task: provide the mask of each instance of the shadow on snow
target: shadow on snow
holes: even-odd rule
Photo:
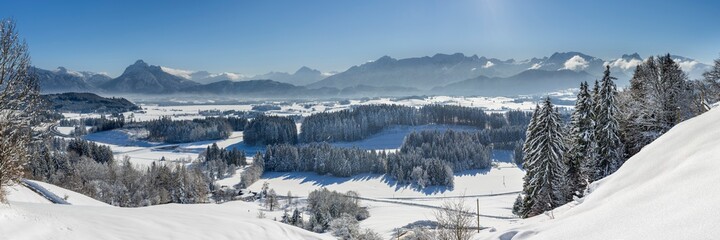
[[[429,186],[422,188],[415,184],[405,183],[401,183],[386,174],[374,174],[368,173],[355,175],[351,177],[336,177],[329,174],[327,175],[320,175],[313,172],[267,172],[262,175],[262,179],[301,180],[301,184],[308,183],[318,187],[326,187],[332,185],[337,185],[348,182],[357,182],[375,180],[379,180],[389,186],[394,188],[394,191],[409,189],[426,195],[441,194],[453,190],[452,188],[445,186]],[[488,169],[475,169],[458,172],[454,174],[455,177],[466,176],[475,176],[488,174],[491,169],[487,168]]]

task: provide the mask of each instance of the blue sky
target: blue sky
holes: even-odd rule
[[[20,1],[3,1],[0,16],[15,18],[21,34],[28,42],[34,65],[51,70],[60,65],[70,69],[103,72],[116,76],[137,59],[142,59],[151,64],[191,70],[225,71],[253,74],[275,71],[294,71],[304,65],[324,71],[341,71],[355,65],[387,55],[398,58],[460,52],[470,55],[519,59],[547,56],[557,51],[579,51],[601,58],[615,58],[625,53],[639,52],[643,57],[668,52],[708,62],[720,56],[719,1],[598,1],[594,0],[556,1],[483,0],[429,1],[417,0],[387,1],[275,1],[269,0],[247,1],[54,1],[24,0]]]

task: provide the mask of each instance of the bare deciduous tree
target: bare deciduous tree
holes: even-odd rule
[[[471,238],[475,227],[473,221],[474,215],[470,209],[466,206],[463,198],[456,200],[449,200],[443,203],[442,208],[439,210],[435,211],[435,216],[438,223],[438,238],[446,240],[467,240]]]
[[[23,168],[30,156],[27,146],[31,139],[31,121],[35,116],[35,109],[39,102],[37,81],[30,69],[30,60],[26,43],[20,39],[17,33],[14,21],[9,19],[1,19],[0,24],[0,202],[6,201],[2,187],[10,185],[19,180],[23,173]]]

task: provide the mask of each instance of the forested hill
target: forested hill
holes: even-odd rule
[[[68,93],[52,94],[42,95],[42,99],[46,101],[50,109],[62,112],[70,112],[89,113],[93,112],[98,113],[117,113],[138,110],[142,109],[141,108],[124,98],[107,98],[91,93],[78,93],[70,92]]]

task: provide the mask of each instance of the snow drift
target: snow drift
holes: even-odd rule
[[[111,239],[246,239],[333,239],[328,235],[321,235],[268,219],[258,219],[256,216],[261,207],[254,203],[242,202],[231,202],[223,204],[169,204],[137,208],[125,208],[115,207],[98,202],[80,194],[47,183],[35,182],[56,195],[66,196],[70,205],[51,204],[27,188],[18,185],[8,188],[10,205],[0,203],[0,239],[16,240],[31,239],[74,239],[78,240]]]
[[[590,185],[590,194],[584,198],[560,207],[553,212],[555,218],[551,219],[549,214],[537,216],[520,222],[518,227],[493,233],[492,239],[717,239],[720,235],[720,189],[717,185],[720,181],[720,125],[720,109],[714,109],[709,112],[679,124],[631,158],[615,173]]]

